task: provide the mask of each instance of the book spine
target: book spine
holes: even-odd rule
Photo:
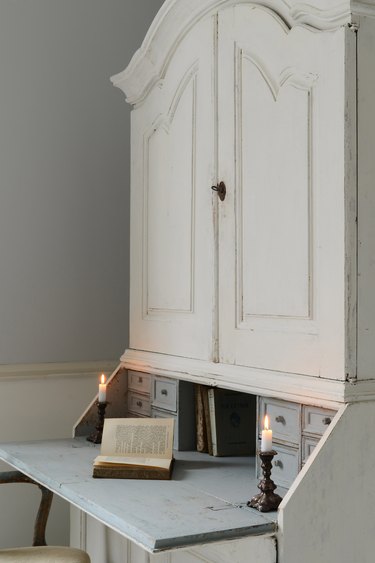
[[[215,407],[215,389],[211,388],[212,389],[208,389],[208,399],[209,409],[210,421],[211,431],[212,453],[215,457],[218,455],[217,442],[216,422]]]
[[[204,453],[208,451],[207,439],[207,435],[204,414],[204,408],[202,392],[202,385],[198,384],[196,387],[195,405],[196,411],[196,431],[197,451],[200,452],[204,452]]]
[[[206,428],[207,442],[207,446],[209,455],[213,455],[212,442],[212,437],[210,417],[209,407],[208,392],[209,388],[206,386],[202,386],[202,393],[204,413],[204,419]]]

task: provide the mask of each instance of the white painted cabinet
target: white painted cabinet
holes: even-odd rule
[[[345,91],[342,87],[345,76],[344,54],[349,32],[345,26],[326,35],[300,26],[290,29],[278,14],[262,7],[246,3],[218,11],[218,177],[227,183],[227,198],[219,207],[219,361],[265,369],[345,380],[345,307],[344,274],[345,269],[344,120]]]
[[[123,90],[132,106],[132,127],[130,347],[121,358],[125,367],[142,371],[145,363],[154,374],[183,373],[184,377],[241,389],[276,396],[285,389],[286,377],[291,383],[289,399],[294,391],[328,401],[344,400],[348,382],[356,379],[356,262],[357,258],[356,171],[356,78],[357,28],[347,7],[289,4],[272,0],[258,2],[211,0],[186,4],[180,0],[168,0],[158,15],[143,44],[125,71],[112,79]],[[223,202],[211,188],[224,181],[227,193]]]
[[[358,428],[352,413],[373,417],[362,401],[375,401],[375,304],[374,229],[375,126],[374,97],[375,0],[312,0],[308,3],[291,0],[166,0],[142,44],[126,70],[112,79],[132,105],[131,248],[130,346],[120,359],[124,369],[246,391],[261,397],[298,403],[304,420],[296,439],[278,442],[290,462],[290,476],[303,466],[280,509],[278,541],[282,547],[278,557],[282,563],[297,563],[304,545],[294,539],[293,529],[301,528],[306,537],[315,525],[322,547],[320,561],[346,562],[334,558],[335,542],[324,533],[317,514],[335,514],[335,527],[344,529],[344,500],[326,511],[323,499],[305,502],[309,492],[323,486],[325,498],[339,496],[332,474],[325,475],[320,461],[332,457],[333,465],[344,457],[340,427]],[[357,408],[342,409],[320,444],[314,416],[353,402]],[[306,562],[315,562],[314,537],[303,552]],[[350,475],[344,467],[340,477],[355,498]],[[340,551],[351,553],[347,534],[341,534]],[[224,182],[227,191],[222,201],[212,187]],[[357,543],[363,561],[367,561],[367,541]],[[353,500],[357,512],[361,502]]]

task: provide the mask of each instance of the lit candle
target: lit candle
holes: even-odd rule
[[[99,403],[103,403],[106,402],[106,377],[103,373],[101,376],[101,380],[99,384],[99,395],[98,399]]]
[[[272,431],[269,427],[269,419],[268,415],[266,415],[264,421],[264,429],[262,430],[261,439],[261,451],[263,452],[267,452],[272,450]]]

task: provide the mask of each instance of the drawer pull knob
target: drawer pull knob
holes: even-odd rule
[[[167,396],[168,394],[168,393],[167,389],[162,389],[161,391],[161,395]]]
[[[322,421],[323,425],[329,425],[331,422],[331,418],[327,417],[324,417]]]
[[[142,407],[142,403],[143,405],[142,401],[138,400],[136,404],[137,404],[138,407]]]
[[[276,417],[275,420],[276,422],[284,424],[286,423],[285,418],[282,416],[280,415]]]
[[[283,468],[283,464],[281,460],[275,460],[274,462],[274,466],[277,467],[279,467],[281,469]]]
[[[143,382],[143,378],[141,377],[139,377],[139,381],[138,379],[139,383],[142,383]]]

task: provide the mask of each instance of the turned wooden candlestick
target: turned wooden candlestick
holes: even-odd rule
[[[108,402],[102,402],[96,401],[98,412],[98,418],[97,422],[96,429],[91,435],[87,437],[87,440],[92,442],[96,444],[101,444],[102,440],[102,436],[104,424],[105,412]]]
[[[258,487],[261,492],[250,500],[247,504],[249,506],[255,508],[259,511],[266,512],[277,510],[282,498],[273,492],[277,487],[271,478],[272,464],[272,459],[278,453],[274,450],[267,452],[257,452],[262,461],[261,467],[263,472],[263,479],[259,482]]]

